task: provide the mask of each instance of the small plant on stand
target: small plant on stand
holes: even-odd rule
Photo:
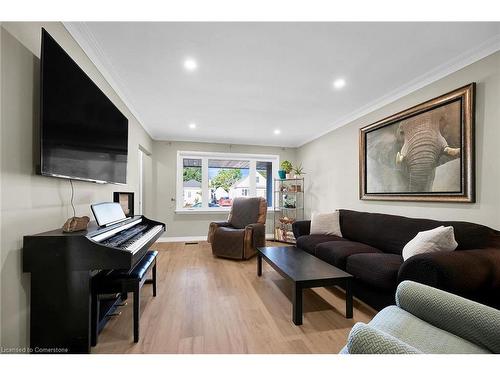
[[[293,166],[291,162],[287,160],[283,160],[285,161],[281,162],[281,168],[286,174],[286,178],[289,179],[291,178],[291,173],[293,169]]]
[[[294,176],[295,178],[299,178],[305,174],[304,169],[302,166],[303,165],[301,165],[293,167]]]

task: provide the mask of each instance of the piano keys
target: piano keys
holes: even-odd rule
[[[91,278],[104,270],[131,270],[142,258],[153,244],[166,230],[166,225],[139,215],[101,228],[93,221],[85,231],[64,234],[61,229],[24,237],[23,253],[23,272],[31,272],[30,346],[35,352],[35,348],[58,350],[63,353],[66,349],[70,353],[90,353],[90,326]]]

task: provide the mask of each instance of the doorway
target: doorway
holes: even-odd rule
[[[152,216],[152,207],[151,203],[152,191],[152,162],[151,153],[147,152],[143,147],[139,146],[138,153],[138,175],[139,179],[138,194],[138,215]]]

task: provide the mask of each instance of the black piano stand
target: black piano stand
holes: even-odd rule
[[[91,345],[96,347],[98,339],[99,328],[103,326],[102,321],[106,321],[111,314],[108,311],[100,320],[100,304],[99,295],[118,293],[121,295],[121,300],[125,300],[129,292],[133,293],[133,320],[134,342],[137,343],[139,339],[140,303],[140,290],[145,283],[152,283],[153,296],[156,296],[157,288],[157,268],[156,259],[158,251],[148,251],[138,264],[129,272],[112,271],[110,274],[96,276],[92,281],[91,306]],[[152,279],[147,279],[146,276],[151,269],[152,273]]]

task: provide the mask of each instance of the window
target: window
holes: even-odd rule
[[[208,173],[210,196],[209,207],[230,207],[234,198],[248,195],[250,164],[249,160],[219,159],[208,159]],[[247,195],[243,194],[247,190]]]
[[[201,159],[189,158],[184,158],[182,162],[182,208],[186,208],[201,207],[202,197],[202,163]]]
[[[266,161],[257,161],[256,166],[256,196],[266,198],[268,202],[268,206],[270,206],[269,202],[273,201],[272,200],[273,179],[267,176],[273,176],[273,166],[272,162]]]
[[[177,211],[190,211],[194,210],[215,211],[229,210],[235,197],[266,197],[268,207],[272,207],[273,193],[272,195],[273,177],[278,172],[279,157],[275,155],[266,155],[223,153],[215,153],[179,151],[177,163]]]

